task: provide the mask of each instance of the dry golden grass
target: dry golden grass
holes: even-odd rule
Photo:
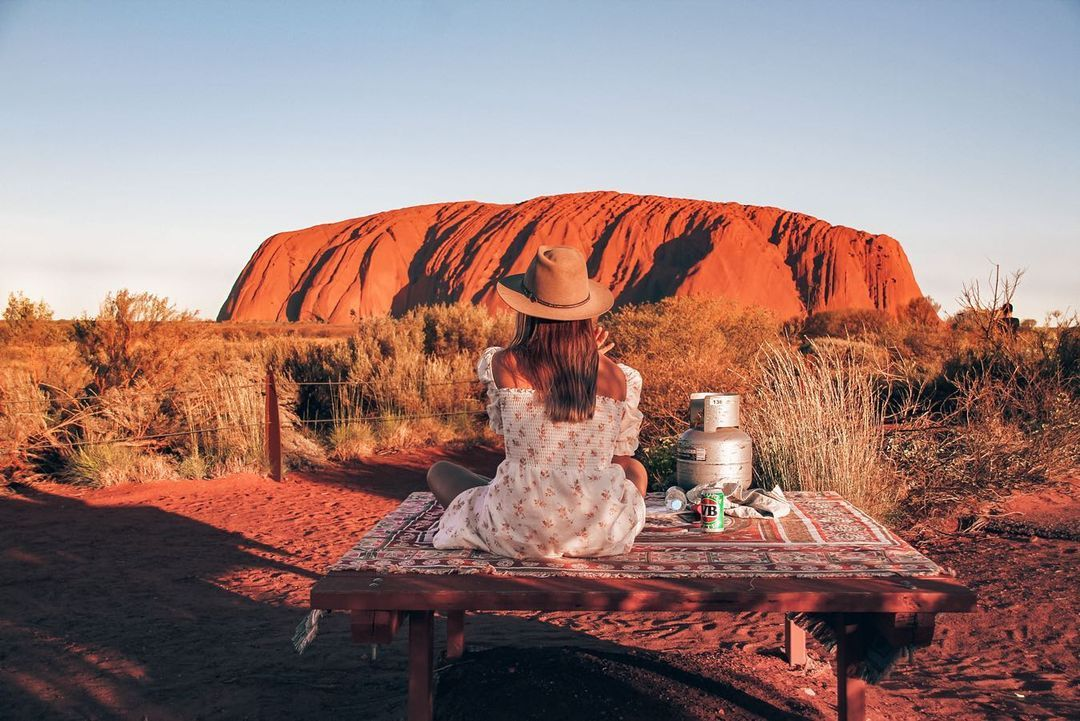
[[[180,431],[187,431],[176,444],[182,456],[181,464],[184,476],[195,478],[217,475],[226,469],[262,469],[267,455],[265,444],[265,404],[262,379],[249,367],[247,374],[240,369],[199,379],[200,388],[175,396],[174,409],[178,417]]]
[[[843,351],[831,343],[828,352],[804,354],[785,346],[769,345],[762,352],[759,379],[743,413],[745,426],[754,440],[755,476],[761,486],[779,485],[786,490],[836,491],[872,514],[890,512],[900,494],[883,455],[885,410],[882,391],[883,369],[875,369],[858,347]]]
[[[905,514],[914,517],[948,508],[970,496],[993,499],[1016,487],[1049,482],[1075,473],[1080,466],[1080,408],[1078,378],[1051,353],[1033,357],[1020,348],[1014,347],[987,357],[974,357],[955,363],[948,381],[950,389],[944,401],[933,405],[914,403],[906,429],[890,435],[884,451],[906,484]]]
[[[59,478],[79,484],[86,484],[96,487],[106,487],[127,483],[136,483],[148,480],[172,480],[180,477],[176,464],[167,456],[146,452],[144,448],[127,444],[111,443],[72,447],[67,457],[67,464]]]
[[[622,308],[600,321],[616,344],[610,356],[639,370],[643,377],[642,409],[646,419],[643,424],[642,439],[645,446],[662,445],[664,439],[684,431],[689,393],[703,391],[745,392],[753,386],[754,357],[763,344],[777,341],[779,325],[766,310],[747,308],[723,299],[677,297],[656,303]]]
[[[351,326],[308,324],[214,324],[190,320],[163,299],[118,293],[108,298],[99,317],[70,323],[52,321],[43,306],[19,298],[10,323],[0,324],[0,439],[5,477],[44,475],[99,485],[175,477],[206,478],[237,470],[266,471],[264,385],[267,366],[276,368],[287,467],[362,458],[383,449],[496,440],[485,425],[483,388],[475,380],[476,357],[488,345],[505,345],[511,335],[511,318],[464,305],[417,309],[400,318],[373,318]],[[928,512],[970,494],[1053,477],[1079,465],[1080,433],[1077,372],[1080,336],[1067,329],[1025,326],[1021,333],[988,348],[978,326],[962,318],[939,324],[927,303],[896,322],[873,314],[837,314],[782,329],[766,312],[715,299],[673,298],[659,303],[621,308],[602,319],[616,345],[611,357],[637,368],[644,377],[642,446],[639,453],[657,484],[674,470],[672,440],[684,429],[688,393],[696,391],[737,391],[745,394],[745,420],[754,439],[757,477],[762,484],[837,491],[877,514],[903,509]],[[904,422],[904,433],[885,433],[885,418]]]

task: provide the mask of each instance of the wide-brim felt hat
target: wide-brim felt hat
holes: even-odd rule
[[[580,249],[569,246],[551,246],[541,245],[525,273],[507,276],[499,280],[496,289],[500,297],[513,309],[530,316],[554,320],[580,320],[598,316],[613,307],[614,297],[609,287],[588,278],[586,259]]]

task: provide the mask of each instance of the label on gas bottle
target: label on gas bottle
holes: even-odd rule
[[[687,441],[680,440],[677,446],[677,456],[678,460],[696,461],[702,461],[706,460],[707,454],[706,448],[701,446],[696,446]]]

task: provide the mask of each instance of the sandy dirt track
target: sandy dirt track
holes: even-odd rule
[[[0,499],[0,719],[399,719],[404,713],[406,632],[371,661],[366,649],[350,644],[346,616],[333,614],[306,655],[292,653],[289,636],[305,610],[308,589],[320,572],[408,493],[422,489],[424,470],[443,456],[491,473],[501,458],[497,450],[480,448],[465,452],[420,451],[380,457],[356,467],[292,473],[282,484],[248,474],[207,481],[165,482],[95,491],[55,485],[20,486]],[[833,717],[835,690],[827,656],[811,642],[811,667],[792,673],[780,658],[781,618],[754,614],[471,614],[466,624],[470,654],[439,672],[438,719],[816,719]],[[905,535],[923,551],[955,572],[981,595],[977,613],[942,615],[934,643],[868,693],[870,718],[1033,719],[1080,717],[1077,542],[925,531]],[[1060,493],[1029,498],[1033,516],[1051,523],[1076,515],[1071,493]]]

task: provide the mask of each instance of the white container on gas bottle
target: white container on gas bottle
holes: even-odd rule
[[[746,490],[752,482],[752,443],[749,435],[740,429],[739,409],[741,397],[737,394],[691,394],[690,411],[692,427],[681,435],[677,447],[676,479],[679,486],[687,490],[703,484],[723,484],[726,494]]]

